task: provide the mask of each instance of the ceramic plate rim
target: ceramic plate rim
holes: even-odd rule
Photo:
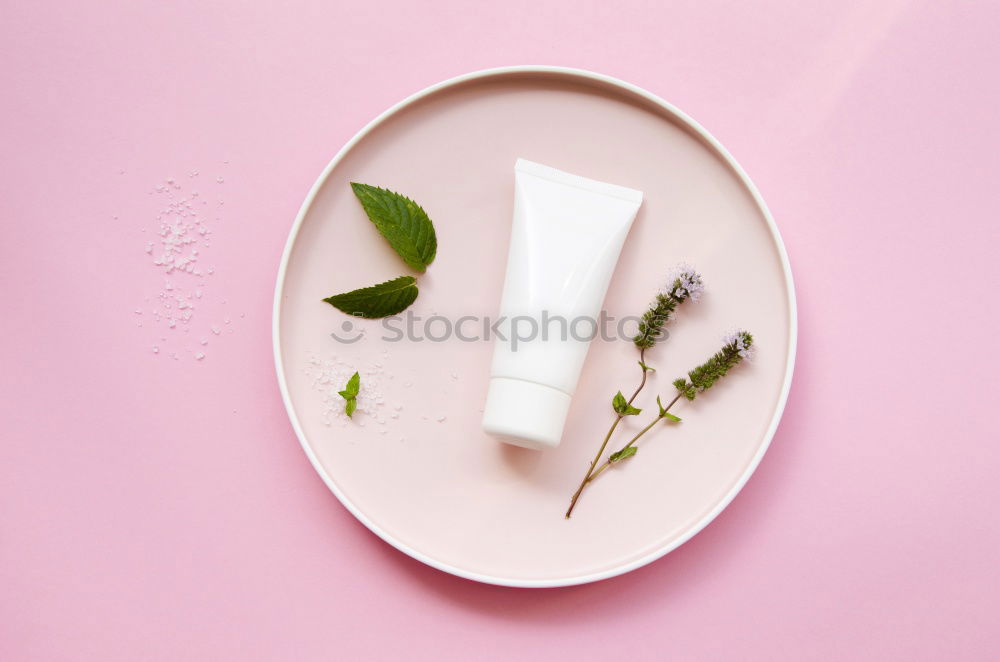
[[[350,513],[381,539],[407,555],[439,570],[464,578],[485,583],[512,587],[535,588],[578,585],[618,576],[657,560],[686,542],[714,520],[731,502],[753,474],[770,445],[783,413],[791,385],[797,346],[797,309],[792,273],[783,241],[771,214],[759,191],[739,164],[713,135],[679,109],[661,98],[639,87],[616,78],[586,70],[559,66],[537,65],[521,65],[485,69],[457,76],[432,85],[404,99],[383,112],[360,130],[337,152],[313,185],[300,208],[285,244],[277,275],[272,316],[272,341],[276,373],[284,406],[299,442],[315,470],[330,490]],[[315,198],[333,170],[357,143],[388,118],[417,101],[445,89],[476,80],[505,76],[514,74],[545,74],[597,83],[640,97],[664,110],[702,139],[726,162],[752,197],[767,225],[778,252],[784,276],[789,309],[789,339],[784,378],[776,408],[758,450],[739,479],[719,502],[681,536],[639,558],[608,570],[576,576],[550,579],[521,579],[488,575],[470,571],[436,560],[399,541],[356,508],[330,477],[309,444],[292,405],[281,353],[280,318],[287,266],[302,224]]]

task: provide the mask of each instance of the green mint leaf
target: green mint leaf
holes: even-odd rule
[[[664,411],[661,415],[661,417],[665,418],[673,422],[681,422],[682,419],[674,415]]]
[[[415,278],[411,276],[402,276],[395,279],[378,284],[325,298],[324,301],[345,313],[364,318],[380,318],[400,313],[412,304],[417,297],[418,291]]]
[[[358,395],[360,386],[360,376],[358,372],[355,372],[348,381],[345,387],[345,391],[341,392],[342,396],[346,393],[345,397],[355,397]]]
[[[351,182],[351,186],[369,218],[390,245],[411,268],[423,273],[435,258],[437,245],[436,235],[432,222],[422,208],[409,198],[389,190],[364,184]]]
[[[609,462],[614,464],[633,456],[637,453],[637,447],[633,446],[629,446],[611,454],[609,457]]]
[[[621,416],[636,415],[641,413],[641,409],[636,408],[628,404],[623,394],[619,391],[613,398],[612,404],[614,411]]]
[[[356,371],[349,379],[345,386],[344,390],[339,391],[338,394],[346,400],[345,413],[351,418],[358,404],[356,399],[360,389],[360,375]]]
[[[612,403],[613,409],[616,413],[623,414],[624,410],[628,405],[623,395],[619,390],[614,397]]]
[[[649,366],[643,362],[644,361],[639,360],[638,363],[643,369],[645,371],[651,372],[655,372],[655,369]]]

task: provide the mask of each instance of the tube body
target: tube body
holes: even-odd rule
[[[484,430],[508,443],[538,449],[558,446],[574,390],[591,341],[597,331],[602,304],[623,244],[642,201],[642,192],[580,177],[519,158],[515,166],[515,199],[507,270],[500,309],[499,333],[496,337],[489,390],[483,418]]]

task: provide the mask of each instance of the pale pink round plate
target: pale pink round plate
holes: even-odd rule
[[[274,341],[278,378],[291,422],[317,472],[345,506],[377,535],[407,554],[444,571],[479,581],[516,586],[559,586],[594,581],[631,570],[670,552],[710,522],[733,498],[755,469],[775,432],[791,382],[796,333],[792,280],[781,240],[758,191],[724,149],[697,124],[664,101],[634,86],[598,74],[550,67],[517,67],[474,73],[436,85],[398,104],[368,125],[341,150],[318,179],[292,229],[279,272],[274,313]],[[629,341],[596,340],[591,347],[559,449],[541,452],[506,446],[483,434],[480,425],[492,350],[490,342],[441,337],[459,316],[496,316],[507,257],[513,198],[513,166],[518,156],[587,177],[643,190],[646,198],[623,251],[605,303],[609,316],[640,315],[673,264],[686,261],[701,270],[708,288],[700,304],[685,304],[662,342],[646,358],[657,371],[636,405],[654,409],[655,394],[673,397],[671,381],[713,354],[726,330],[739,326],[755,333],[758,356],[693,403],[681,402],[673,411],[685,420],[648,434],[635,457],[602,476],[584,494],[570,521],[562,514],[612,418],[610,400],[616,391],[631,392],[640,377],[636,350]],[[419,202],[435,222],[439,245],[436,260],[421,277],[410,339],[403,324],[350,318],[321,301],[326,296],[411,273],[367,219],[348,185],[354,180],[400,191]],[[346,423],[338,392],[355,369],[362,373],[362,409]],[[616,448],[646,418],[628,418]],[[463,336],[483,335],[474,323],[465,323]]]

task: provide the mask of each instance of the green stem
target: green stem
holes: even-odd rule
[[[620,414],[616,414],[616,418],[607,433],[594,459],[590,464],[587,472],[576,491],[571,498],[571,502],[565,514],[565,518],[570,518],[573,510],[583,490],[593,477],[595,469],[600,461],[610,439],[619,424],[624,417]],[[645,386],[647,379],[647,368],[642,367],[642,378],[639,385],[627,402],[628,406],[632,403]],[[645,364],[644,359],[645,348],[640,349],[640,363]]]
[[[661,413],[655,419],[632,438],[623,448],[615,452],[620,452],[631,447],[647,432],[651,429],[659,422],[665,418]],[[590,477],[588,478],[587,483],[592,481],[611,465],[610,458],[595,471],[591,473]],[[663,413],[667,413],[670,409],[680,398],[682,394],[678,394],[664,409]]]

